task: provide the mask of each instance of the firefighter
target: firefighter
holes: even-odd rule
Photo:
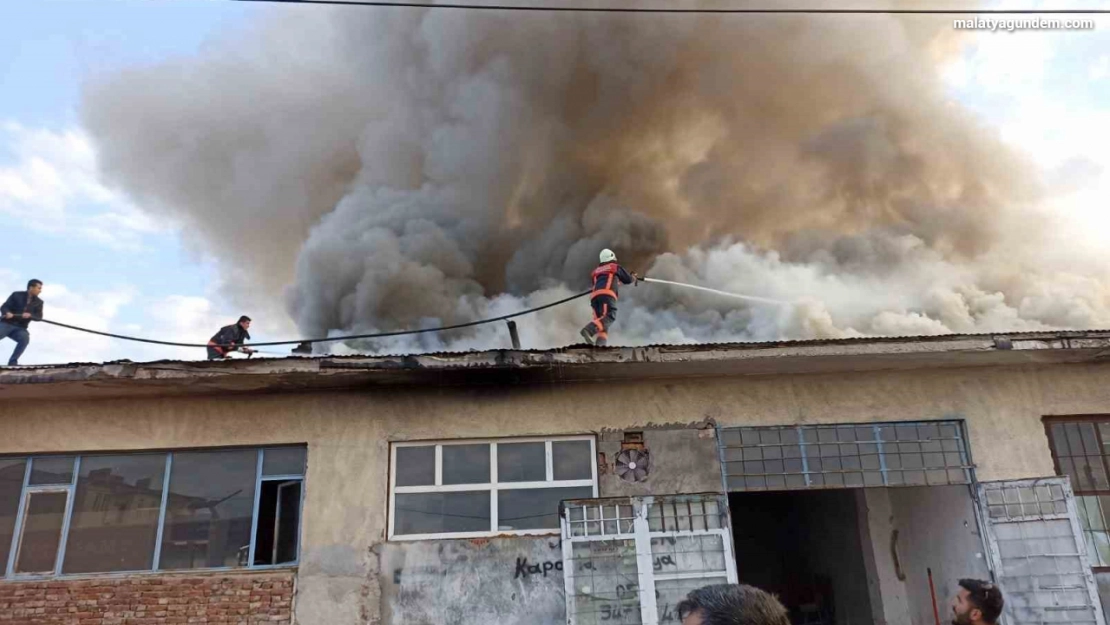
[[[618,283],[631,284],[639,281],[639,277],[634,273],[629,272],[618,264],[615,252],[605,248],[599,255],[600,264],[591,274],[592,283],[591,304],[594,319],[581,330],[581,335],[590,345],[606,346],[608,337],[607,331],[615,320],[616,303],[618,298]]]
[[[254,350],[243,345],[244,341],[251,339],[248,330],[252,320],[245,315],[240,317],[237,323],[223,327],[209,340],[207,348],[208,359],[212,360],[228,358],[231,351],[239,351],[249,354],[254,354]]]

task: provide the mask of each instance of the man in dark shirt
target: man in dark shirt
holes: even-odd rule
[[[241,351],[245,353],[252,354],[255,350],[244,346],[243,343],[250,338],[248,330],[252,320],[245,315],[240,317],[236,324],[222,327],[209,341],[207,347],[208,359],[211,360],[227,358],[229,353],[233,351]]]
[[[40,280],[32,279],[27,284],[27,290],[23,292],[13,292],[0,308],[0,338],[10,338],[16,342],[16,346],[8,362],[9,366],[18,365],[18,360],[28,346],[30,339],[28,327],[31,320],[41,320],[43,316],[43,301],[37,296],[41,293],[43,284]]]

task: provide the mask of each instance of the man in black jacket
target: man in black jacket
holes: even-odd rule
[[[0,338],[10,338],[16,342],[16,346],[8,362],[9,366],[18,365],[18,360],[28,346],[30,339],[28,327],[31,320],[41,320],[43,316],[43,302],[38,296],[41,292],[43,283],[39,280],[33,279],[27,283],[27,290],[23,292],[13,292],[0,308]]]
[[[251,338],[248,331],[252,319],[244,315],[240,317],[236,324],[223,327],[209,340],[207,348],[208,359],[211,360],[227,358],[229,353],[233,351],[241,351],[245,353],[252,354],[255,350],[244,346],[243,343]]]

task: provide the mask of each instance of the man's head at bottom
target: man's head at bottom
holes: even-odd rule
[[[690,592],[677,608],[682,625],[790,625],[787,611],[777,599],[771,594],[751,586],[735,584],[722,584],[703,587]]]

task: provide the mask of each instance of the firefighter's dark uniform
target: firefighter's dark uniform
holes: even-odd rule
[[[608,336],[607,331],[615,320],[616,305],[618,297],[618,283],[630,284],[636,281],[634,277],[616,262],[601,263],[593,272],[591,277],[592,281],[591,304],[594,319],[582,330],[582,334],[599,346],[606,345]]]
[[[243,346],[244,341],[250,339],[249,332],[237,323],[223,327],[209,340],[207,348],[208,358],[210,360],[226,358],[229,353],[238,349]]]

